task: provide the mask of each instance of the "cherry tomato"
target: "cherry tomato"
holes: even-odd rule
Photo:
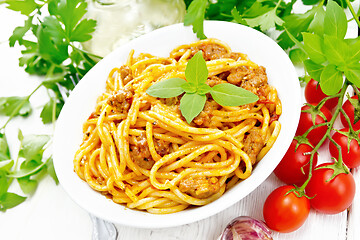
[[[268,227],[276,231],[285,233],[294,231],[301,227],[304,223],[309,215],[310,207],[309,199],[304,196],[298,198],[293,191],[288,194],[289,190],[294,189],[294,186],[287,185],[278,188],[273,191],[267,198],[264,204],[263,213],[264,219]]]
[[[305,89],[305,93],[304,91],[306,101],[310,103],[318,104],[323,98],[328,97],[321,89],[320,85],[319,84],[316,80],[312,79],[306,84]],[[324,105],[330,110],[331,110],[336,106],[338,102],[338,98],[332,98],[328,100],[327,100]]]
[[[336,131],[332,137],[335,142],[339,144],[341,148],[342,158],[343,161],[346,166],[350,168],[354,168],[360,166],[360,146],[358,141],[354,139],[352,139],[348,149],[348,137]],[[331,154],[334,158],[338,159],[339,155],[337,147],[331,142],[329,144],[329,149]],[[345,128],[340,130],[342,132],[349,134],[349,128]],[[358,136],[360,137],[360,133]]]
[[[310,201],[312,207],[317,210],[324,213],[331,214],[336,214],[341,212],[347,209],[351,204],[354,198],[355,192],[355,182],[353,177],[351,173],[340,173],[336,177],[329,181],[334,171],[333,169],[323,168],[320,169],[316,168],[313,173],[311,179],[305,189],[307,196],[313,197]],[[325,163],[318,166],[319,167],[324,166],[331,165],[331,163]]]
[[[311,108],[307,105],[305,105],[300,109],[302,110],[296,135],[303,135],[308,129],[314,125],[312,119],[312,115],[307,112],[302,112]],[[321,139],[325,134],[327,130],[327,126],[322,126],[314,129],[306,136],[313,145],[314,146],[318,144]],[[319,110],[325,115],[326,119],[326,120],[318,114],[315,118],[315,125],[327,122],[332,118],[332,115],[328,109],[324,106]],[[315,103],[311,105],[315,106]]]
[[[346,100],[343,105],[342,108],[345,112],[346,114],[349,118],[351,123],[354,123],[354,113],[355,109],[353,105],[351,104],[349,100]],[[340,111],[340,118],[342,123],[344,127],[349,127],[349,125],[344,116]],[[358,121],[354,124],[352,124],[352,127],[355,129],[360,129],[360,121]],[[350,98],[354,99],[358,100],[358,96],[357,97],[356,95]]]
[[[310,166],[309,164],[310,158],[310,154],[304,154],[310,152],[314,149],[312,147],[306,144],[301,144],[296,148],[298,141],[294,139],[293,140],[289,148],[279,164],[274,171],[274,174],[282,181],[289,185],[294,184],[301,186],[305,182],[308,177],[309,170]],[[313,169],[317,164],[318,157],[316,152],[313,158]]]

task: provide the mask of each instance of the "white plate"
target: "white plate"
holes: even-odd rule
[[[228,191],[217,200],[207,205],[184,210],[180,212],[166,215],[157,215],[130,209],[122,205],[116,204],[91,188],[77,176],[73,169],[73,157],[82,140],[82,126],[94,108],[97,99],[104,91],[106,78],[111,69],[124,64],[131,49],[135,49],[135,55],[142,53],[148,53],[159,56],[168,56],[170,51],[179,45],[193,42],[197,40],[191,28],[178,24],[159,29],[138,38],[112,52],[91,69],[76,87],[70,96],[62,110],[56,125],[53,154],[55,169],[61,185],[76,203],[89,212],[108,221],[124,225],[145,228],[161,228],[182,225],[206,218],[219,212],[239,201],[255,189],[268,177],[284,155],[295,133],[299,119],[301,104],[300,86],[295,69],[285,52],[270,38],[254,29],[233,23],[217,21],[205,21],[204,30],[207,37],[220,39],[230,45],[233,51],[240,52],[247,54],[251,60],[260,65],[266,67],[269,83],[275,86],[282,102],[283,112],[280,118],[282,128],[277,140],[272,148],[263,159],[255,168],[251,176]]]

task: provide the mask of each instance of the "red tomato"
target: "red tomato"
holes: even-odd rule
[[[360,166],[360,146],[358,141],[354,139],[352,139],[348,149],[348,137],[336,131],[332,137],[335,142],[339,144],[341,148],[342,158],[343,161],[346,166],[350,168],[354,168]],[[337,159],[339,155],[337,147],[331,142],[329,144],[329,149],[332,156]],[[348,134],[349,132],[349,128],[345,128],[340,130],[340,131]],[[360,137],[360,133],[358,136]]]
[[[296,135],[303,135],[308,129],[314,125],[312,120],[312,116],[310,113],[306,112],[301,112],[298,129],[297,130]],[[327,126],[322,126],[314,129],[306,136],[313,145],[314,146],[318,144],[321,139],[325,134],[327,130]],[[319,110],[325,115],[326,119],[326,120],[319,115],[316,115],[315,121],[315,125],[327,122],[332,118],[332,115],[328,109],[324,106]],[[311,108],[307,105],[305,105],[300,109],[305,110],[307,110]],[[311,104],[314,105],[316,104]]]
[[[300,197],[297,197],[294,192],[286,194],[289,190],[294,189],[294,186],[287,185],[278,188],[273,191],[267,198],[264,204],[263,210],[263,214],[265,221],[269,228],[279,232],[291,232],[296,230],[301,227],[306,220],[309,214],[310,206],[309,199],[304,196]]]
[[[318,104],[323,98],[328,97],[321,89],[319,84],[316,80],[312,79],[306,84],[305,89],[305,93],[304,91],[306,101],[310,103]],[[327,100],[324,105],[330,110],[331,110],[336,106],[338,102],[338,98],[332,98],[328,100]]]
[[[284,182],[289,185],[294,184],[300,186],[305,182],[308,177],[309,169],[310,154],[303,154],[308,153],[314,149],[312,147],[306,144],[300,144],[295,151],[298,141],[294,139],[293,140],[289,148],[279,164],[274,171],[275,175]],[[313,169],[317,164],[318,157],[316,152],[313,158]]]
[[[341,212],[347,209],[351,204],[354,198],[355,192],[355,182],[353,177],[351,173],[342,173],[338,174],[335,178],[330,181],[328,181],[331,177],[334,171],[333,169],[323,168],[321,169],[315,169],[312,175],[312,177],[305,189],[307,196],[313,197],[310,201],[312,207],[317,210],[324,213],[331,214],[336,214]],[[322,166],[331,165],[331,163],[325,163],[318,166],[318,167]]]
[[[343,105],[342,107],[346,114],[349,118],[352,123],[354,123],[354,113],[355,109],[353,105],[351,104],[349,100],[346,100]],[[343,114],[340,111],[340,118],[342,123],[344,127],[349,127],[348,123],[345,118]],[[360,121],[359,121],[354,124],[352,124],[353,128],[356,129],[360,129]],[[358,100],[358,96],[357,97],[356,95],[350,98],[354,99]]]

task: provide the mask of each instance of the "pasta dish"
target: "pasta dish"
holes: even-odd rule
[[[145,210],[151,213],[162,214],[177,212],[192,206],[199,206],[207,204],[219,198],[227,190],[239,182],[249,177],[255,164],[260,161],[273,145],[280,131],[281,102],[274,87],[269,86],[265,68],[254,63],[243,53],[233,52],[227,44],[216,39],[206,39],[177,47],[171,51],[169,57],[159,57],[144,53],[137,56],[131,51],[126,63],[122,66],[112,69],[107,78],[105,91],[98,99],[94,110],[83,125],[83,141],[74,157],[74,170],[80,178],[87,182],[90,187],[106,196],[116,203],[123,204],[132,209]],[[189,125],[180,113],[179,104],[182,96],[167,98],[158,98],[147,95],[146,90],[153,84],[173,77],[185,79],[185,69],[189,60],[200,50],[203,54],[209,74],[206,83],[211,87],[223,83],[229,83],[245,89],[257,95],[259,100],[253,103],[240,106],[221,106],[209,95],[202,111]]]

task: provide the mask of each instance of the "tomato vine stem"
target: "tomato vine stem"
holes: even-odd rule
[[[307,179],[299,189],[300,191],[304,191],[305,188],[308,184],[312,176],[313,168],[313,160],[314,156],[327,138],[331,141],[332,140],[331,136],[331,132],[336,119],[340,112],[346,91],[350,84],[346,78],[339,94],[339,96],[338,103],[337,103],[335,111],[331,119],[328,123],[326,123],[328,126],[326,133],[324,135],[318,143],[311,152],[311,154],[309,164],[309,174]],[[342,158],[340,157],[335,163],[336,167],[342,166],[343,164]],[[316,107],[320,107],[325,103],[321,101]],[[311,131],[308,130],[304,135]],[[315,125],[317,126],[313,126],[314,128],[319,125]],[[320,125],[324,125],[326,124],[322,124]]]

